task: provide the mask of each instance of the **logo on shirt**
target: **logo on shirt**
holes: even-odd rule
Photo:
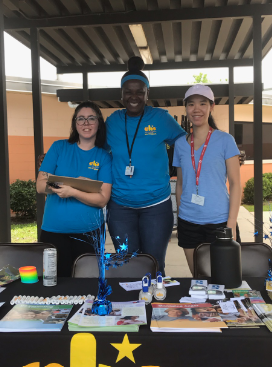
[[[89,164],[88,169],[99,170],[99,162],[93,161],[91,162],[89,162]]]
[[[153,126],[153,125],[149,125],[143,129],[145,130],[145,135],[156,135],[156,127]]]

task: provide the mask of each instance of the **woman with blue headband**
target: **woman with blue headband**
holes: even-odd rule
[[[160,271],[164,272],[164,266],[166,250],[173,226],[173,215],[172,210],[170,182],[166,144],[172,145],[179,136],[186,134],[183,130],[169,113],[163,109],[146,106],[149,93],[149,82],[147,77],[142,71],[144,64],[140,57],[132,57],[128,63],[128,72],[122,77],[121,84],[122,99],[125,109],[114,112],[106,121],[107,131],[107,141],[112,153],[112,167],[113,183],[111,200],[108,204],[108,226],[115,248],[128,236],[128,252],[138,251],[151,254],[158,260]]]

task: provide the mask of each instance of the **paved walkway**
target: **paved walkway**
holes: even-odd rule
[[[183,250],[178,246],[178,242],[176,236],[176,231],[173,231],[171,239],[168,246],[166,257],[166,275],[174,277],[190,277],[191,274],[187,265],[186,259]],[[241,238],[242,242],[254,242],[254,213],[249,213],[245,208],[241,206],[239,211],[238,220],[240,231]],[[270,234],[269,212],[264,212],[264,233]],[[114,248],[109,235],[107,231],[106,250],[108,252],[114,252]],[[271,245],[270,240],[264,240],[267,244]]]

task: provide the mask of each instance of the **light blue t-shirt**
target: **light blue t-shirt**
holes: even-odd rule
[[[107,132],[107,142],[111,150],[113,159],[112,164],[113,185],[112,190],[112,200],[120,205],[137,208],[155,204],[167,198],[171,194],[168,160],[166,147],[166,143],[171,145],[180,136],[186,133],[167,111],[162,109],[146,106],[133,147],[131,159],[134,167],[134,173],[132,177],[125,175],[125,170],[129,163],[129,157],[126,139],[125,126],[125,114],[126,110],[119,110],[115,112],[106,120]],[[131,146],[140,116],[134,117],[127,116],[127,127],[129,147]]]
[[[102,148],[95,147],[87,151],[80,149],[77,144],[71,144],[66,140],[60,140],[53,143],[48,151],[39,170],[55,175],[71,177],[78,177],[80,176],[95,180],[99,180],[110,184],[112,183],[111,168],[111,155]],[[74,198],[61,198],[56,194],[48,194],[46,200],[43,220],[42,229],[46,231],[58,233],[83,233],[94,230],[100,226],[99,221],[101,217],[100,208],[86,205]]]
[[[233,137],[229,134],[215,129],[212,134],[203,159],[199,180],[198,194],[205,197],[204,206],[197,205],[191,202],[192,194],[196,194],[196,176],[192,165],[191,156],[191,147],[184,136],[178,139],[175,144],[173,166],[177,167],[181,167],[182,173],[182,192],[179,210],[179,217],[184,220],[197,224],[213,224],[226,222],[228,220],[229,208],[229,196],[226,184],[227,179],[226,160],[232,157],[240,154]],[[197,169],[200,156],[203,148],[204,143],[195,153],[195,163]]]

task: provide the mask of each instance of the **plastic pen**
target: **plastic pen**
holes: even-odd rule
[[[20,296],[16,299],[15,304],[17,304],[21,303],[22,297],[23,299],[22,295],[18,295]]]
[[[75,303],[78,297],[79,296],[73,296],[73,298],[71,302],[73,303],[71,304],[78,304],[76,303]]]
[[[35,297],[34,298],[33,303],[36,304],[38,303],[39,297],[37,296]]]
[[[42,303],[44,299],[44,297],[40,297],[37,302],[37,304],[42,304]]]
[[[86,299],[86,296],[84,295],[82,296],[81,296],[78,302],[79,304],[83,304]]]
[[[16,301],[19,296],[14,296],[12,300],[10,302],[11,305],[14,305]]]
[[[67,295],[63,297],[61,301],[61,304],[67,304],[69,296]]]
[[[73,302],[72,303],[74,296],[69,296],[68,300],[68,304],[72,304]]]
[[[50,304],[55,304],[57,297],[55,296],[53,296],[50,298],[49,299]]]
[[[74,300],[74,304],[77,305],[78,304],[81,297],[82,296],[76,296],[76,298]]]
[[[87,300],[94,300],[95,296],[88,294],[87,296]]]

